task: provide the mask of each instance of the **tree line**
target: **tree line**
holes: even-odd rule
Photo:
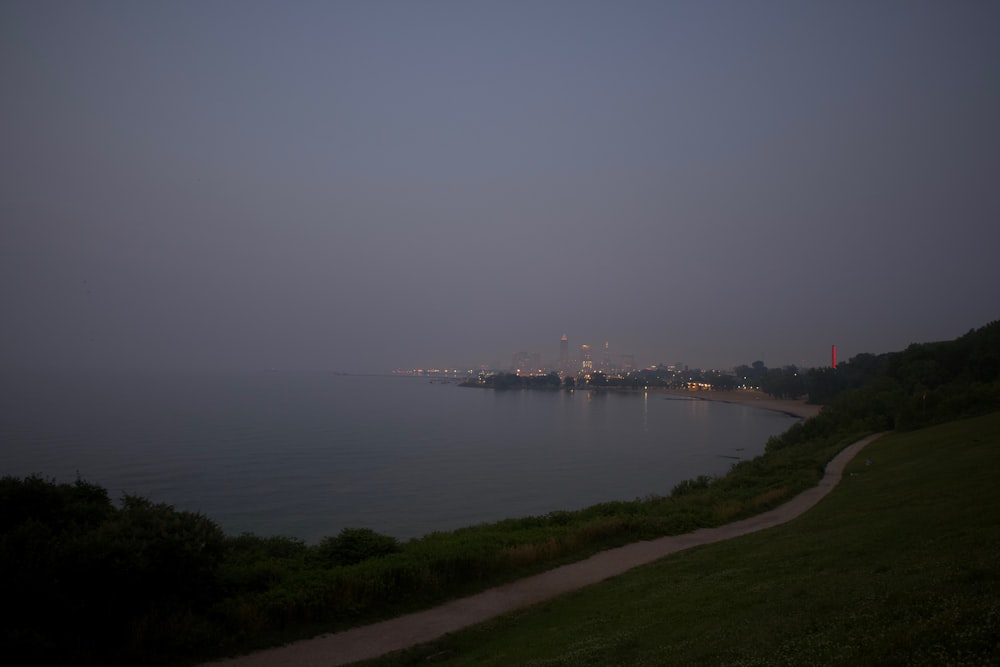
[[[560,378],[555,372],[536,376],[520,376],[511,372],[485,375],[469,384],[498,389],[616,388],[625,389],[667,388],[680,389],[695,383],[713,390],[756,389],[780,399],[805,399],[814,404],[827,404],[841,396],[865,388],[865,393],[891,422],[888,427],[908,427],[928,424],[943,418],[953,418],[997,404],[997,378],[1000,373],[1000,321],[995,321],[951,341],[912,344],[903,351],[878,354],[861,353],[836,366],[802,369],[793,364],[769,369],[761,360],[738,366],[731,372],[698,369],[677,371],[655,368],[632,372],[624,376],[607,375],[598,371],[585,376]]]

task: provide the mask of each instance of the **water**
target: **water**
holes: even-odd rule
[[[0,383],[0,474],[20,476],[36,473],[61,482],[82,478],[106,487],[114,500],[127,492],[209,515],[229,534],[288,535],[313,543],[346,527],[365,527],[403,539],[498,519],[582,508],[595,503],[667,494],[677,482],[702,474],[723,474],[736,460],[761,454],[768,436],[784,431],[796,420],[780,413],[729,404],[674,399],[658,394],[522,391],[501,392],[439,384],[416,378],[339,376],[325,373],[5,374]]]

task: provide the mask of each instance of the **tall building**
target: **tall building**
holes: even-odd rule
[[[560,338],[558,370],[564,371],[569,368],[569,347],[568,338],[565,334]]]
[[[590,346],[586,344],[581,346],[581,370],[585,371],[589,371],[593,369],[593,363],[591,355]]]
[[[634,359],[632,354],[626,354],[622,356],[621,369],[623,373],[627,373],[634,370]]]
[[[512,354],[511,371],[519,374],[522,373],[528,374],[534,371],[531,356],[531,354],[525,351],[520,351]]]

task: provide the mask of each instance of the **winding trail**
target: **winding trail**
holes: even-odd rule
[[[782,524],[801,515],[831,491],[841,478],[844,467],[867,445],[883,434],[877,434],[865,438],[847,447],[830,461],[819,484],[773,510],[724,526],[698,530],[691,533],[635,543],[601,552],[583,561],[563,566],[427,610],[377,623],[207,664],[216,667],[331,667],[369,659],[436,639],[446,634],[599,582],[684,549],[729,539]]]

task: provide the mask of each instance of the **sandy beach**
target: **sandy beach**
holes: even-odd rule
[[[756,390],[707,391],[694,391],[683,389],[656,389],[650,391],[693,400],[708,400],[743,405],[781,412],[804,419],[808,419],[819,414],[822,406],[809,404],[803,399],[776,399],[763,392]]]

